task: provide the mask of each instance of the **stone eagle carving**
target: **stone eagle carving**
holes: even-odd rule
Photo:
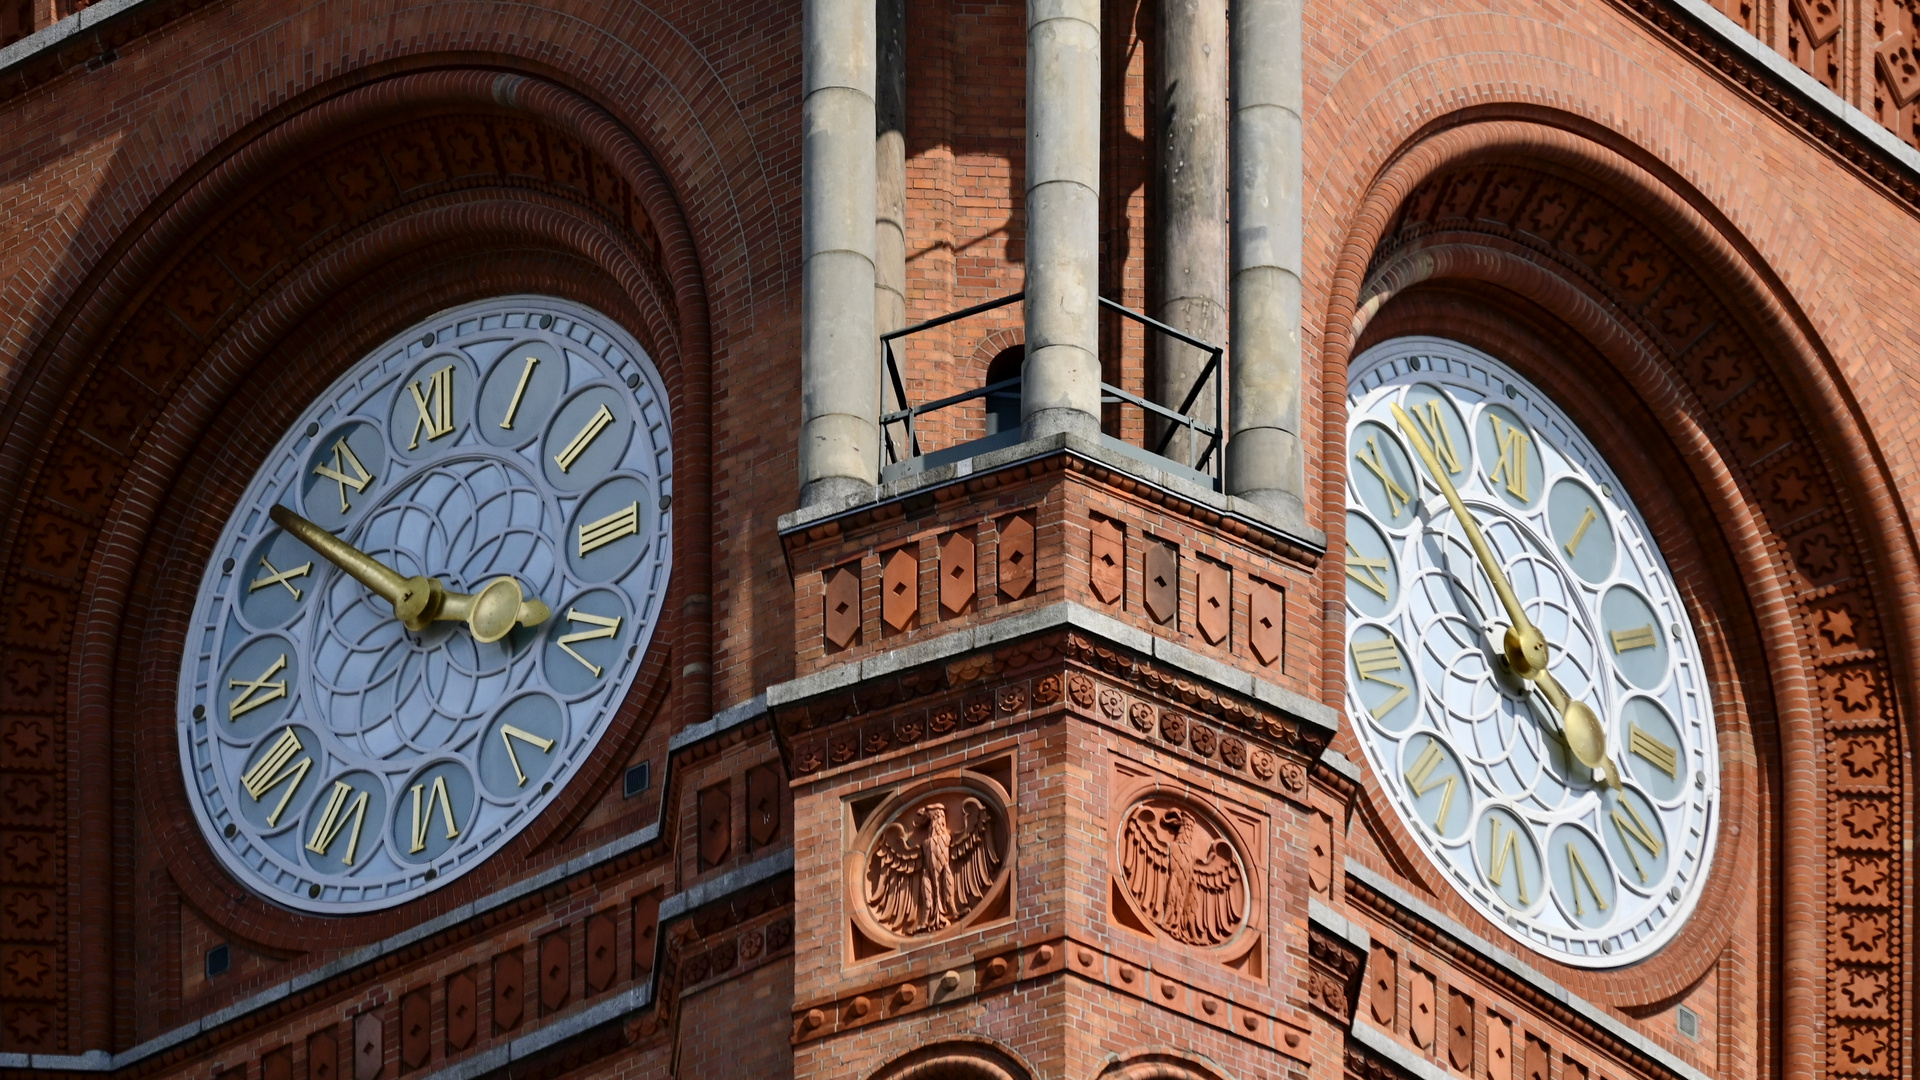
[[[866,881],[866,902],[874,918],[894,933],[909,936],[937,932],[962,917],[986,895],[998,873],[1002,857],[994,847],[992,814],[978,798],[966,798],[962,805],[965,821],[957,836],[949,828],[946,805],[936,801],[922,808],[916,816],[927,823],[924,838],[916,845],[905,826],[896,821],[885,828],[874,845]]]
[[[1125,822],[1121,844],[1122,872],[1127,892],[1142,913],[1175,940],[1198,946],[1214,946],[1230,937],[1242,923],[1244,890],[1240,888],[1242,871],[1227,839],[1210,839],[1207,830],[1192,813],[1175,808],[1159,810],[1147,805],[1132,812]]]

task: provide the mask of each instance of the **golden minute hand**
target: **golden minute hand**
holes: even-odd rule
[[[515,625],[537,626],[550,617],[550,609],[538,598],[526,599],[517,580],[507,575],[493,579],[476,594],[449,592],[438,579],[424,576],[405,577],[282,505],[274,505],[269,516],[277,524],[391,604],[405,628],[418,632],[437,620],[466,621],[476,641],[487,643],[502,639]]]
[[[1547,669],[1549,654],[1544,635],[1529,621],[1508,579],[1440,463],[1431,446],[1397,402],[1390,405],[1397,422],[1415,448],[1465,530],[1476,555],[1513,623],[1504,633],[1504,654],[1513,671],[1536,685],[1559,716],[1569,749],[1589,769],[1601,771],[1614,786],[1619,786],[1617,771],[1607,753],[1607,734],[1596,713],[1584,703],[1571,698]]]
[[[1463,527],[1474,551],[1512,623],[1504,635],[1504,651],[1509,664],[1518,675],[1530,679],[1546,670],[1549,657],[1545,638],[1529,620],[1508,578],[1448,477],[1435,452],[1408,415],[1396,402],[1390,406],[1397,422],[1415,448]]]

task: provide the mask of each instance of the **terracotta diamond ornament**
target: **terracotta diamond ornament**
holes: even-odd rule
[[[1146,546],[1145,569],[1145,600],[1148,613],[1154,621],[1164,625],[1173,623],[1178,616],[1179,588],[1179,556],[1172,546],[1151,541]]]
[[[1035,533],[1033,525],[1023,516],[1014,516],[1001,523],[999,531],[998,564],[998,581],[1001,594],[1008,600],[1017,600],[1028,594],[1034,585]]]
[[[917,587],[918,561],[914,549],[900,548],[886,556],[883,563],[882,602],[882,617],[887,626],[896,633],[912,628],[918,605]]]
[[[1198,573],[1197,621],[1203,637],[1208,644],[1219,645],[1227,639],[1231,620],[1231,575],[1227,568],[1201,560]]]
[[[975,546],[972,538],[963,533],[955,532],[943,538],[940,544],[940,601],[945,614],[958,615],[968,611],[975,595]]]
[[[1090,570],[1090,585],[1096,597],[1103,603],[1112,604],[1120,599],[1124,591],[1124,546],[1122,530],[1114,522],[1100,518],[1094,518],[1091,525]]]

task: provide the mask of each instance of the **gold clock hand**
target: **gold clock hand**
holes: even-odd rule
[[[1391,408],[1397,422],[1412,443],[1467,533],[1470,544],[1508,614],[1512,623],[1504,635],[1504,651],[1509,664],[1517,674],[1529,679],[1546,670],[1549,652],[1544,637],[1527,617],[1509,580],[1495,558],[1481,531],[1448,478],[1433,449],[1418,431],[1410,418],[1396,402]]]
[[[1603,771],[1611,785],[1619,786],[1617,771],[1608,754],[1606,732],[1596,713],[1583,702],[1572,700],[1548,670],[1548,645],[1543,635],[1528,619],[1511,584],[1440,463],[1432,447],[1397,402],[1390,406],[1397,422],[1432,475],[1467,534],[1469,542],[1513,623],[1505,632],[1503,646],[1508,663],[1515,673],[1537,685],[1561,719],[1563,732],[1571,752],[1590,769]]]
[[[282,505],[274,505],[269,516],[277,524],[391,604],[397,617],[407,629],[418,632],[437,620],[467,622],[475,640],[486,644],[504,637],[516,623],[531,627],[542,624],[552,613],[539,598],[526,599],[517,580],[504,576],[493,579],[476,594],[450,592],[439,579],[423,576],[405,577]]]
[[[1594,710],[1583,702],[1572,699],[1549,671],[1542,671],[1532,680],[1561,718],[1562,732],[1568,747],[1579,761],[1589,769],[1602,772],[1608,784],[1618,789],[1621,785],[1617,769],[1608,753],[1607,733]]]

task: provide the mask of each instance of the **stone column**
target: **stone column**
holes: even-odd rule
[[[1157,318],[1214,345],[1225,342],[1227,328],[1227,119],[1228,65],[1226,0],[1160,0],[1161,61],[1158,66],[1160,215],[1160,249]],[[1153,333],[1152,400],[1176,409],[1186,400],[1209,357],[1202,350]],[[1209,387],[1194,404],[1193,415],[1208,422],[1215,420],[1215,395]],[[1192,455],[1185,434],[1177,434],[1166,453],[1186,464]],[[1156,443],[1167,424],[1148,424]]]
[[[879,387],[875,326],[876,121],[875,116],[876,45],[875,0],[803,0],[802,195],[802,430],[799,450],[803,506],[870,491],[877,479]]]
[[[1029,0],[1027,100],[1025,336],[1026,344],[1022,409],[1024,438],[1033,439],[1068,430],[1090,440],[1099,437],[1100,369],[1098,346],[1098,213],[1100,94],[1100,0]]]
[[[1300,275],[1302,241],[1301,0],[1233,0],[1230,51],[1232,90],[1232,252],[1230,360],[1230,438],[1225,473],[1228,492],[1248,499],[1287,519],[1304,523],[1303,498],[1304,480],[1299,431],[1301,402]]]
[[[876,85],[875,334],[884,334],[906,327],[905,215],[906,167],[905,137],[906,109],[905,62],[906,0],[876,0],[878,67]],[[883,372],[882,400],[889,411],[900,407]],[[901,343],[896,342],[896,358]]]

